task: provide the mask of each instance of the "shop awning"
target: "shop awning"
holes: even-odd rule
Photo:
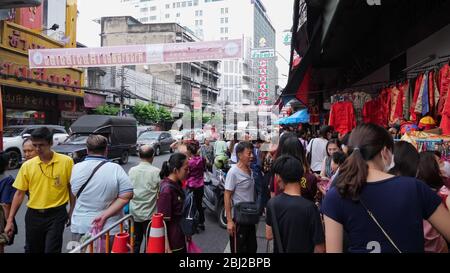
[[[92,109],[96,108],[101,105],[105,104],[106,98],[106,96],[104,95],[94,94],[85,92],[84,100],[84,104],[85,108],[89,108]]]
[[[304,110],[301,110],[288,117],[283,118],[277,121],[275,124],[283,125],[294,124],[305,123],[309,123],[310,119],[310,116],[307,109],[302,109]]]
[[[308,5],[307,32],[310,44],[298,68],[293,71],[283,95],[290,95],[303,96],[305,91],[309,97],[323,90],[330,90],[327,95],[331,95],[336,90],[350,87],[357,82],[393,60],[408,49],[444,27],[450,24],[450,0],[435,1],[413,0],[407,1],[397,0],[381,1],[381,5],[369,5],[367,1],[357,0],[341,0],[339,1],[307,1]],[[304,85],[304,89],[299,89],[305,80],[307,69],[311,69],[310,82]],[[302,39],[293,34],[293,40]],[[312,2],[316,6],[310,6]],[[297,35],[301,35],[300,30]],[[391,75],[396,77],[401,75]]]

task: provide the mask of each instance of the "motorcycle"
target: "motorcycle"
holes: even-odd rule
[[[218,169],[213,166],[213,171],[205,173],[205,183],[203,200],[203,204],[210,210],[215,213],[218,218],[218,222],[220,227],[226,229],[227,225],[227,221],[224,204],[224,199],[225,183],[226,173],[228,168]]]

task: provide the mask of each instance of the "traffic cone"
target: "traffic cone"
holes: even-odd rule
[[[165,235],[163,219],[163,214],[161,213],[157,213],[153,215],[151,224],[150,233],[148,240],[147,246],[146,253],[165,253]]]
[[[130,237],[129,233],[119,233],[115,235],[112,249],[111,253],[129,253],[130,248],[128,244]]]

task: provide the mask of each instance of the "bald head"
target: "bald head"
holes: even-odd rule
[[[139,147],[139,155],[141,159],[147,161],[151,162],[152,161],[154,156],[154,152],[153,148],[149,145],[143,145]]]

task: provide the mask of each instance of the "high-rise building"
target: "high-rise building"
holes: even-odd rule
[[[220,69],[221,75],[220,86],[222,90],[220,101],[225,102],[256,103],[258,99],[258,92],[260,88],[260,71],[261,60],[251,58],[251,50],[262,46],[276,50],[276,34],[265,8],[261,0],[121,0],[124,5],[135,7],[133,16],[143,23],[177,23],[190,30],[198,37],[206,41],[244,38],[246,50],[244,59],[236,61],[230,60],[222,61]],[[276,65],[276,56],[267,60],[267,70],[265,76],[267,80],[267,94],[269,101],[274,99],[277,82],[278,72]]]

